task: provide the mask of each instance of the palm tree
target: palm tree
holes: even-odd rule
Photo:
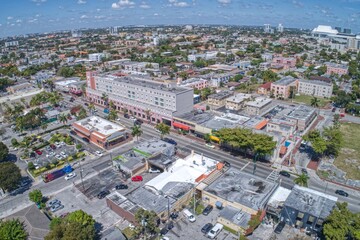
[[[114,120],[118,118],[118,116],[116,110],[112,109],[111,109],[108,115],[108,119],[110,120]]]
[[[80,110],[76,119],[79,120],[86,118],[87,116],[86,110],[84,108],[80,108],[82,109]]]
[[[58,105],[59,102],[63,100],[63,98],[58,92],[54,92],[49,96],[51,97],[47,100],[53,105]]]
[[[88,106],[88,109],[91,114],[93,114],[95,109],[95,105],[92,103],[91,102]]]
[[[59,122],[63,123],[64,125],[68,120],[68,119],[66,115],[65,114],[62,114],[58,115],[58,118]]]
[[[163,123],[160,123],[156,125],[155,128],[159,131],[160,131],[161,136],[160,136],[162,140],[163,138],[163,136],[170,133],[170,126],[167,125]]]
[[[107,106],[108,104],[108,99],[109,99],[107,94],[106,93],[102,93],[102,97],[100,98],[104,101],[104,105]]]
[[[319,107],[320,100],[316,97],[313,97],[311,100],[311,106],[316,108]]]
[[[53,91],[55,87],[55,86],[54,82],[50,79],[48,79],[48,80],[44,82],[46,86],[47,85],[50,89],[50,92],[54,92]]]
[[[140,126],[139,125],[135,125],[130,129],[132,130],[131,134],[132,136],[137,138],[137,142],[140,135],[141,136],[143,132],[142,131]]]
[[[114,101],[110,101],[109,104],[109,108],[112,109],[116,109],[116,107],[114,103],[112,102]]]
[[[148,109],[144,111],[147,119],[149,124],[151,121],[151,117],[153,114],[150,109]]]
[[[22,104],[26,107],[27,107],[26,101],[25,98],[21,98],[20,100]]]
[[[44,123],[41,127],[45,132],[48,127],[48,124],[46,123]]]
[[[309,179],[308,175],[307,175],[304,173],[303,172],[300,176],[294,179],[294,183],[295,183],[301,186],[307,187],[308,185],[307,183]]]

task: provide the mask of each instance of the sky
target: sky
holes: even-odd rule
[[[22,34],[47,32],[61,30],[69,30],[83,28],[88,28],[135,25],[172,24],[228,24],[261,26],[267,23],[276,26],[280,23],[285,27],[307,28],[311,29],[319,25],[326,25],[350,28],[355,32],[360,32],[360,0],[227,0],[0,0],[1,4],[0,13],[0,37],[4,37]]]

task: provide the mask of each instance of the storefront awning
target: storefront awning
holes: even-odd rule
[[[173,122],[173,127],[176,127],[187,131],[191,128],[190,127],[186,125],[181,123]]]

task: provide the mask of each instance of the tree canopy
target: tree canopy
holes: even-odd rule
[[[222,146],[233,148],[231,149],[239,151],[246,153],[255,154],[262,156],[264,156],[272,153],[276,146],[276,142],[272,138],[272,137],[267,135],[255,133],[248,129],[238,128],[233,129],[227,128],[223,128],[213,134],[220,138]]]
[[[136,212],[135,217],[135,219],[138,224],[138,225],[135,230],[135,231],[139,236],[141,233],[157,233],[161,230],[157,227],[157,220],[158,218],[155,212],[153,211],[148,211],[141,208]]]
[[[9,151],[8,147],[2,142],[0,142],[0,162],[4,161],[7,158]]]
[[[0,163],[0,188],[4,190],[5,191],[10,191],[16,189],[21,179],[21,175],[19,167],[14,163],[12,162],[2,162],[4,163]]]
[[[170,126],[167,125],[163,123],[160,123],[155,126],[155,127],[159,132],[160,130],[161,136],[161,140],[163,137],[163,136],[170,133]]]
[[[42,201],[43,197],[41,190],[37,189],[34,190],[30,192],[29,193],[29,198],[32,202],[36,203],[40,203]]]
[[[27,238],[27,233],[25,230],[24,224],[17,219],[12,219],[14,220],[0,221],[0,239],[5,240],[26,240]]]

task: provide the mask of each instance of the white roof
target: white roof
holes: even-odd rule
[[[76,122],[75,123],[87,129],[87,130],[92,132],[95,131],[106,136],[108,136],[116,132],[125,130],[125,128],[119,125],[97,116],[91,116],[84,119],[80,120]],[[98,135],[96,136],[103,137],[99,135]]]
[[[275,207],[276,207],[281,203],[285,202],[285,201],[288,197],[290,195],[291,191],[290,189],[287,189],[283,187],[279,186],[276,190],[271,197],[268,202],[268,205]]]
[[[178,182],[191,183],[195,184],[196,182],[195,180],[203,174],[208,174],[214,170],[218,161],[202,156],[198,154],[192,154],[184,159],[178,159],[167,171],[162,173],[153,179],[146,183],[146,186],[150,186],[160,191],[167,183],[174,182]]]
[[[338,32],[335,28],[334,30],[331,26],[322,25],[318,25],[318,27],[314,28],[312,32],[315,33],[323,33],[334,34],[338,34]]]

